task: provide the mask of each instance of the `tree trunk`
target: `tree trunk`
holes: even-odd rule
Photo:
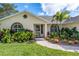
[[[61,33],[62,25],[60,21],[59,29],[60,31],[59,35],[61,38]]]

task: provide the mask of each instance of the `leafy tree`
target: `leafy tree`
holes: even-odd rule
[[[16,8],[15,10],[16,6],[13,4],[5,3],[1,3],[0,6],[0,12],[1,14],[0,15],[4,16],[12,14],[17,12]]]

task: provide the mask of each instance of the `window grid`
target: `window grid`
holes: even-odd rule
[[[23,28],[22,24],[18,23],[14,23],[12,26],[12,30],[14,30],[18,31],[22,29],[23,29]]]

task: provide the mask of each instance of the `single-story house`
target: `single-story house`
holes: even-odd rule
[[[4,29],[2,28],[9,29],[18,30],[23,28],[26,29],[32,30],[34,34],[35,32],[37,38],[38,37],[46,37],[48,34],[49,32],[50,34],[51,30],[54,30],[59,27],[55,26],[56,24],[57,26],[57,22],[59,25],[59,22],[55,21],[52,21],[52,16],[37,16],[29,12],[23,11],[25,12],[19,12],[15,14],[8,16],[5,17],[0,19],[0,29]],[[77,27],[78,31],[79,29],[79,16],[75,17],[73,17],[67,20],[63,21],[62,22],[63,25],[61,26],[66,27],[72,28],[73,27]]]

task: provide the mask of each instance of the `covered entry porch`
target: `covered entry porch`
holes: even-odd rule
[[[41,37],[39,38],[47,37],[47,24],[34,24],[34,29],[35,37],[39,37],[37,38]]]
[[[39,38],[40,36],[40,38],[47,37],[49,35],[50,35],[51,32],[58,31],[59,30],[59,26],[56,24],[34,24],[34,30],[35,36]]]

